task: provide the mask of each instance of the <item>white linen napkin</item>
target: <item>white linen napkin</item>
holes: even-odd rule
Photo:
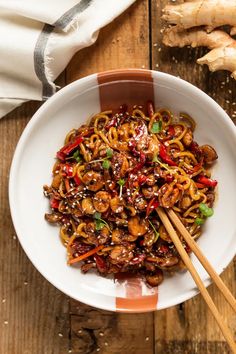
[[[0,0],[0,118],[24,102],[30,100],[45,100],[55,93],[56,87],[53,81],[64,69],[74,54],[79,50],[92,44],[96,41],[99,30],[128,8],[136,0],[30,0]]]

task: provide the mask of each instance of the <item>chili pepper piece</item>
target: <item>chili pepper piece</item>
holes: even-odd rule
[[[62,147],[57,153],[57,158],[63,161],[65,160],[66,156],[67,156],[83,142],[84,138],[83,136],[80,136],[76,138],[74,142],[71,142]]]
[[[152,101],[148,101],[147,104],[147,108],[148,116],[151,118],[154,114],[154,105]]]
[[[216,188],[215,187],[217,186],[218,182],[215,180],[213,180],[204,176],[199,176],[197,180],[197,182],[198,182],[208,187]]]
[[[169,125],[168,128],[168,135],[173,138],[175,135],[175,130],[173,126],[174,125]]]
[[[140,162],[129,172],[133,173],[137,173],[144,165],[146,161],[146,155],[142,152],[140,152]]]
[[[69,177],[69,178],[73,177],[73,166],[72,166],[68,164],[64,164],[62,168],[63,175]]]
[[[159,203],[156,197],[153,197],[149,203],[146,210],[146,217],[148,217],[152,211],[158,207],[159,205]]]
[[[79,178],[77,174],[75,174],[74,179],[75,182],[77,186],[81,184],[82,182],[80,178]]]
[[[177,166],[177,163],[171,159],[172,158],[168,155],[167,150],[164,144],[160,143],[159,145],[160,145],[159,151],[159,155],[163,161],[164,162],[171,166]]]
[[[140,185],[144,184],[147,180],[147,176],[143,175],[139,175],[138,177],[138,181],[139,185]]]
[[[50,204],[51,208],[56,209],[58,209],[60,201],[60,200],[57,199],[53,197],[50,199]]]

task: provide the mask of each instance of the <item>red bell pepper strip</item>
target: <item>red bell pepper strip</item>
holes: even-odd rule
[[[215,180],[213,180],[204,176],[199,176],[197,180],[197,182],[198,182],[208,187],[216,188],[215,187],[217,186],[218,182]]]
[[[146,217],[148,217],[149,216],[151,212],[159,206],[159,203],[157,199],[156,198],[155,196],[154,198],[152,198],[147,207],[146,212]]]
[[[154,105],[152,101],[148,101],[147,104],[147,108],[148,116],[151,118],[154,114]]]
[[[53,197],[50,199],[50,204],[51,208],[56,209],[58,209],[60,201],[60,200],[57,199]]]
[[[64,161],[67,156],[83,142],[84,138],[83,136],[80,136],[76,138],[75,141],[69,143],[62,147],[57,153],[57,158],[63,161]]]
[[[167,150],[164,144],[160,143],[159,146],[159,156],[161,157],[162,161],[166,163],[171,166],[177,166],[177,163],[173,161],[169,155],[168,156]]]

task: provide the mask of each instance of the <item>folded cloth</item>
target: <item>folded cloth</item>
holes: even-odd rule
[[[131,5],[136,0],[29,0],[0,0],[0,118],[13,109],[28,100],[45,100],[54,94],[56,90],[55,79],[64,69],[72,57],[77,51],[94,43],[98,37],[99,29],[109,23]]]

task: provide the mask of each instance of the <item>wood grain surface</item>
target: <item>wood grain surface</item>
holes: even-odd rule
[[[8,182],[10,165],[17,142],[25,126],[41,103],[30,102],[17,109],[0,121],[0,135],[1,139],[0,150],[1,161],[0,176],[1,180],[0,189],[0,216],[1,220],[0,251],[0,354],[93,354],[97,353],[108,354],[209,354],[221,354],[230,353],[218,328],[201,297],[197,296],[181,305],[154,313],[131,315],[113,313],[95,309],[70,299],[47,282],[31,264],[18,242],[10,216],[8,197]],[[176,49],[164,48],[161,44],[161,10],[168,0],[137,0],[135,4],[117,19],[101,31],[97,42],[91,47],[83,50],[75,55],[65,71],[58,80],[59,85],[64,85],[88,74],[109,69],[133,67],[138,68],[150,68],[167,72],[185,79],[194,84],[216,100],[236,122],[236,84],[226,72],[209,73],[207,68],[201,68],[194,62],[206,49]],[[211,285],[210,292],[236,336],[236,318],[215,287]],[[234,261],[225,270],[222,277],[228,287],[236,294],[236,262]]]

